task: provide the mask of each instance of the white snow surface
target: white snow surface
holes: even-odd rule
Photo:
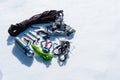
[[[0,80],[120,80],[120,0],[0,0],[0,54]],[[42,62],[35,58],[31,59],[28,58],[24,55],[15,46],[14,48],[14,43],[13,41],[14,37],[10,37],[8,33],[8,29],[12,23],[13,24],[14,24],[22,21],[29,18],[34,15],[37,14],[44,12],[42,11],[50,10],[54,10],[64,10],[64,21],[76,30],[76,32],[73,39],[69,40],[72,42],[72,48],[71,52],[70,57],[65,65],[61,66],[58,64],[57,59],[54,58],[49,66],[47,66],[47,64]]]

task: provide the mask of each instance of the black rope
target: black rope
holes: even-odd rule
[[[63,17],[63,10],[58,11],[56,10],[49,10],[51,11],[46,11],[40,14],[35,15],[30,18],[30,19],[22,21],[23,22],[18,23],[15,25],[12,24],[8,30],[8,33],[12,36],[16,36],[25,30],[29,27],[34,24],[45,23],[56,22],[54,21],[62,15]]]

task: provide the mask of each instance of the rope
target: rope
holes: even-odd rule
[[[8,30],[8,33],[12,36],[16,36],[25,30],[29,27],[34,24],[42,23],[46,23],[55,22],[55,20],[59,18],[61,16],[63,16],[63,10],[58,11],[54,10],[49,10],[51,11],[46,11],[40,14],[35,15],[30,18],[30,19],[22,21],[23,22],[18,23],[15,25],[12,24]]]

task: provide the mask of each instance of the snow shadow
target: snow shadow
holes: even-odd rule
[[[51,61],[43,61],[43,59],[36,55],[35,58],[37,61],[43,64],[48,68],[51,64]]]
[[[8,46],[14,44],[14,40],[15,38],[16,37],[8,36],[7,40],[7,44]]]
[[[15,57],[22,63],[20,64],[23,64],[29,67],[32,65],[34,59],[32,57],[28,57],[20,50],[19,49],[17,46],[14,46],[12,52]]]
[[[2,80],[3,75],[1,69],[0,72],[0,80]]]

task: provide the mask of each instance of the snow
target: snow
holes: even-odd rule
[[[120,80],[120,75],[119,77],[120,71],[120,48],[120,26],[120,22],[119,24],[120,18],[120,1],[118,0],[0,0],[0,54],[0,80],[54,80]],[[71,50],[71,54],[70,57],[67,62],[66,65],[62,66],[59,65],[56,59],[53,59],[50,65],[48,67],[48,64],[41,62],[38,58],[34,58],[32,59],[28,58],[24,55],[15,47],[14,46],[14,37],[10,37],[7,31],[11,24],[14,24],[22,21],[23,20],[27,19],[33,15],[40,13],[47,10],[51,10],[53,9],[60,10],[64,10],[65,17],[64,18],[65,22],[71,26],[77,31],[73,39],[71,39],[72,45],[72,49],[73,47],[75,48]]]

